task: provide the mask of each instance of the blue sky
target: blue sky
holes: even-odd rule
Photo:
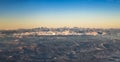
[[[6,29],[10,27],[11,29],[16,27],[12,27],[16,25],[18,25],[18,28],[21,28],[25,26],[26,28],[31,27],[31,28],[34,27],[44,26],[57,27],[67,26],[74,27],[72,26],[83,27],[99,27],[104,28],[102,27],[109,28],[120,28],[119,23],[120,25],[120,0],[0,0],[0,22],[3,24],[0,27],[3,29],[2,27],[5,26]],[[14,25],[12,26],[10,26],[9,27],[8,23]],[[13,23],[14,21],[14,24]],[[106,25],[107,24],[109,25]],[[20,26],[21,25],[23,26]],[[101,26],[102,25],[104,26]]]
[[[32,12],[34,13],[35,11],[43,13],[44,12],[55,12],[70,11],[89,11],[87,12],[92,11],[110,11],[115,12],[113,11],[118,12],[119,12],[120,8],[120,1],[118,0],[1,0],[0,5],[1,8],[0,11],[5,14],[6,12],[11,13],[19,14],[19,12],[25,13],[28,12]]]

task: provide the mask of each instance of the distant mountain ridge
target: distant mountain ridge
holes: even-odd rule
[[[67,27],[57,28],[53,28],[42,27],[38,28],[26,29],[10,30],[2,30],[0,31],[0,35],[4,35],[2,34],[7,35],[16,35],[14,36],[19,35],[94,35],[94,36],[98,35],[102,35],[109,34],[110,36],[111,33],[118,34],[120,33],[120,29],[104,29],[90,28],[81,28],[75,27],[71,28]]]

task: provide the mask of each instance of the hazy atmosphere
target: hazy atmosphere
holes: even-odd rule
[[[12,29],[27,28],[31,28],[43,26],[44,27],[65,27],[63,26],[71,27],[75,27],[92,28],[120,28],[120,0],[0,0],[0,29]]]

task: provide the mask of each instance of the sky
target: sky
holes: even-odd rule
[[[120,0],[0,0],[0,29],[13,29],[28,28],[45,27],[66,27],[74,27],[91,28],[120,28]]]

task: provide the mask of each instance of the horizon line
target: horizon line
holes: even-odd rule
[[[51,27],[41,26],[39,27],[27,28],[17,28],[13,29],[15,28],[11,29],[0,29],[1,30],[18,30],[25,29],[29,29],[42,28],[50,28],[48,29],[54,28],[52,29],[59,28],[76,28],[89,29],[120,29],[120,28],[106,28],[94,27],[75,27],[77,26],[71,27],[66,26],[62,27]]]

